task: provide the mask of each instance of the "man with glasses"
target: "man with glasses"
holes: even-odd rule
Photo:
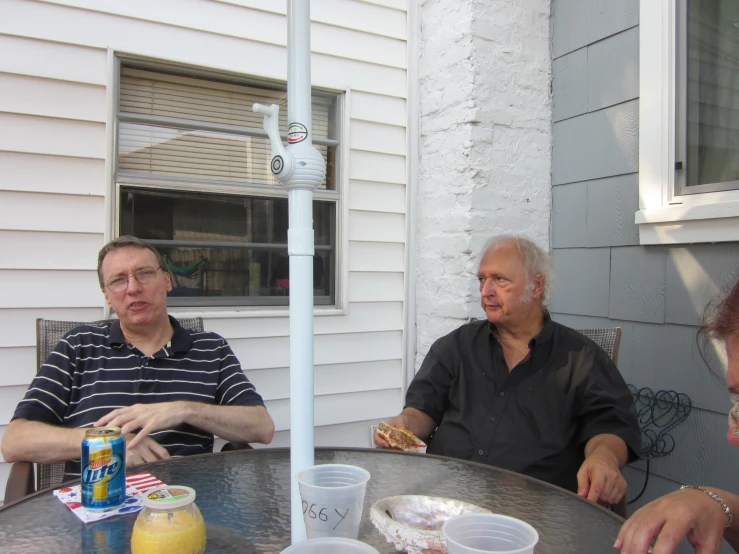
[[[41,368],[15,412],[2,440],[2,453],[6,462],[25,461],[40,463],[66,462],[65,478],[79,477],[80,446],[87,426],[119,425],[127,441],[127,466],[179,456],[213,451],[214,434],[229,441],[269,443],[274,435],[274,425],[260,396],[242,371],[238,360],[225,340],[215,333],[188,331],[167,313],[167,292],[172,289],[171,278],[159,253],[149,244],[133,236],[122,236],[104,246],[98,256],[98,278],[106,301],[118,317],[113,323],[83,325],[66,334]]]

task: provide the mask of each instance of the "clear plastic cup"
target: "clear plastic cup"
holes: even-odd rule
[[[539,538],[538,533],[532,526],[525,522],[512,517],[496,514],[465,514],[448,519],[442,526],[442,533],[446,540],[449,554],[478,554],[482,553],[509,554],[532,554]]]
[[[302,509],[308,538],[329,537],[344,537],[354,539],[358,537],[359,527],[362,515],[366,485],[370,477],[369,472],[359,467],[340,464],[323,464],[309,467],[296,473],[302,502]]]
[[[293,545],[283,550],[281,554],[380,554],[377,550],[371,546],[356,540],[340,537],[324,537],[320,538],[309,539]]]

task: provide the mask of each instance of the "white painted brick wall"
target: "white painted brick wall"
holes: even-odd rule
[[[551,111],[550,0],[427,0],[421,2],[420,117],[420,166],[417,213],[417,274],[416,278],[417,368],[433,342],[471,317],[482,316],[476,278],[477,256],[484,241],[493,234],[523,232],[548,249],[551,202]]]

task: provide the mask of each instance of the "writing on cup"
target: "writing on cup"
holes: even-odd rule
[[[329,518],[333,524],[335,520],[335,523],[332,528],[334,531],[344,521],[350,510],[348,507],[342,514],[339,509],[322,507],[314,503],[309,505],[306,501],[302,501],[302,510],[304,515],[311,519],[317,519],[323,522],[329,522]]]
[[[324,464],[309,467],[298,472],[296,476],[301,497],[303,516],[308,538],[327,537],[344,537],[357,539],[361,520],[366,484],[370,477],[369,472],[359,467],[343,464]]]

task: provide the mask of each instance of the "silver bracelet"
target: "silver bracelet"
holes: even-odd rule
[[[728,521],[725,527],[728,528],[733,524],[734,518],[733,514],[730,508],[720,496],[715,493],[700,486],[690,485],[682,485],[680,490],[689,488],[699,490],[705,493],[709,496],[714,500],[719,503],[721,507],[728,519]]]

